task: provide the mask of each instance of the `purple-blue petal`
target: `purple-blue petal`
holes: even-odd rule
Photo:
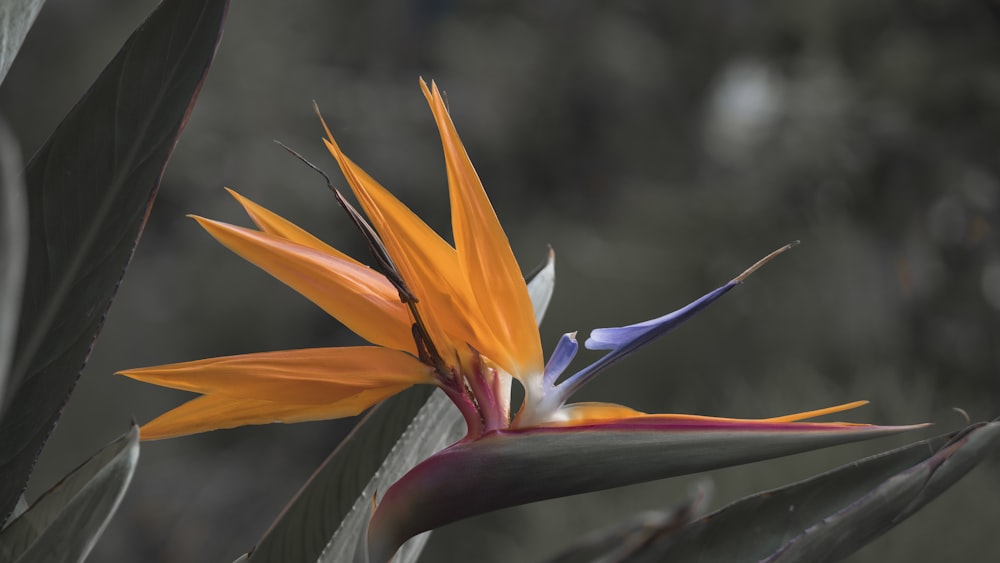
[[[567,333],[562,336],[544,369],[544,375],[543,380],[546,386],[551,386],[565,370],[574,358],[577,352],[579,346],[574,333]]]
[[[558,388],[558,393],[563,401],[605,368],[646,344],[668,332],[690,318],[716,300],[741,282],[734,280],[692,302],[684,307],[666,315],[647,321],[623,327],[594,329],[584,345],[591,350],[611,350],[608,354],[567,379]]]
[[[682,308],[657,318],[626,326],[594,329],[585,343],[585,347],[590,350],[614,350],[614,353],[625,354],[668,332],[690,318],[716,300],[738,284],[738,282],[730,282],[725,285],[705,295]]]

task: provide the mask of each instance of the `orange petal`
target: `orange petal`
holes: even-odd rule
[[[243,207],[258,228],[267,233],[313,249],[318,251],[343,260],[349,261],[361,266],[362,264],[345,254],[335,249],[296,225],[273,212],[259,205],[229,188],[225,188]]]
[[[645,413],[624,406],[611,403],[591,402],[582,402],[567,405],[559,410],[562,420],[555,422],[543,424],[543,426],[554,426],[577,425],[645,416]]]
[[[455,250],[403,204],[344,154],[336,143],[324,121],[323,125],[328,138],[323,141],[337,161],[353,192],[378,233],[391,257],[411,291],[419,300],[418,307],[437,346],[447,345],[463,354],[469,344],[491,357],[490,350],[483,349],[483,339],[477,336],[471,322],[477,317],[468,305],[471,301],[467,284],[459,266]]]
[[[763,419],[749,419],[729,418],[682,414],[647,414],[617,404],[590,402],[578,403],[567,405],[558,411],[562,416],[560,420],[544,423],[538,426],[581,426],[590,424],[615,421],[642,423],[643,421],[664,422],[670,421],[715,422],[734,424],[777,423],[787,423],[796,422],[853,409],[868,404],[867,400],[853,402],[816,410]],[[840,426],[866,426],[862,424],[843,423],[831,423]]]
[[[158,417],[141,428],[140,434],[143,441],[161,439],[242,426],[280,422],[291,423],[340,418],[356,415],[380,401],[405,389],[408,384],[362,391],[334,403],[301,405],[252,399],[236,399],[226,396],[207,395],[196,398]]]
[[[294,289],[363,338],[375,344],[416,353],[416,348],[412,336],[409,312],[399,299],[398,293],[384,276],[369,268],[272,235],[198,217],[194,217],[211,235],[228,248]]]
[[[762,422],[795,422],[854,409],[869,404],[868,400],[861,400],[834,406],[826,408],[820,409],[760,420]]]
[[[238,355],[122,371],[121,375],[149,383],[182,390],[245,399],[255,399],[304,405],[333,403],[354,395],[362,390],[434,382],[430,368],[404,352],[379,347],[365,346],[361,347],[317,348]]]
[[[445,155],[451,200],[453,230],[460,264],[469,282],[472,294],[477,301],[484,322],[493,332],[500,346],[509,353],[515,364],[512,376],[541,374],[543,361],[540,339],[526,285],[509,243],[473,166],[463,146],[437,87],[432,83],[430,91],[422,80],[421,85],[433,112],[440,134]],[[498,362],[503,363],[503,358],[492,358]]]

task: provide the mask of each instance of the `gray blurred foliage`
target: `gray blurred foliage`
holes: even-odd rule
[[[0,84],[3,81],[24,40],[45,0],[8,0],[0,4]]]
[[[0,264],[4,264],[0,276],[0,327],[0,415],[4,411],[8,397],[8,389],[13,389],[16,382],[10,380],[10,372],[13,362],[24,275],[27,259],[27,206],[23,178],[24,163],[18,144],[4,119],[0,118]]]
[[[184,400],[185,395],[112,376],[118,369],[234,353],[357,342],[355,337],[308,302],[211,241],[185,213],[249,224],[221,188],[228,185],[363,259],[363,245],[315,175],[271,143],[279,139],[332,171],[310,103],[315,98],[346,152],[442,232],[448,230],[444,166],[432,121],[416,82],[420,75],[443,86],[459,129],[524,268],[535,266],[550,243],[556,250],[559,284],[542,331],[549,351],[562,332],[634,322],[674,309],[724,282],[770,250],[797,238],[804,242],[662,342],[617,366],[581,392],[578,399],[614,401],[651,412],[688,412],[728,416],[771,416],[863,398],[874,404],[840,419],[886,423],[937,422],[936,433],[964,425],[956,405],[978,420],[1000,415],[1000,235],[1000,6],[994,1],[947,2],[942,0],[767,2],[699,1],[347,2],[242,0],[232,6],[219,54],[165,176],[157,204],[94,355],[34,475],[34,495],[116,435],[131,416],[143,422]],[[122,507],[94,552],[94,561],[230,561],[254,543],[298,487],[347,431],[349,421],[242,429],[149,444]],[[0,108],[30,155],[153,5],[152,0],[48,0],[0,91]],[[432,535],[425,561],[531,561],[557,552],[581,534],[683,498],[692,479],[677,479],[515,508],[452,525]],[[1000,474],[996,458],[898,529],[852,557],[850,561],[991,560],[1000,547],[993,524],[1000,520]],[[719,505],[903,443],[885,440],[711,473]]]
[[[58,485],[48,491],[0,531],[0,560],[15,563],[45,562],[50,563],[71,563],[85,561],[124,496],[134,472],[139,455],[139,429],[134,424],[128,432],[103,448],[83,464],[65,476]]]

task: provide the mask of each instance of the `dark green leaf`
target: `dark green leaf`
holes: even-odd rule
[[[0,425],[0,515],[7,516],[24,487],[32,467],[78,377],[142,229],[166,163],[189,113],[216,49],[227,4],[226,0],[166,0],[135,32],[28,165],[25,176],[28,196],[29,254],[18,340],[12,375],[20,384],[13,393]]]
[[[12,563],[44,562],[55,563],[82,561],[91,550],[122,499],[134,472],[139,452],[139,429],[134,426],[131,430],[107,446],[44,494],[26,511],[0,532],[0,560]]]
[[[26,499],[23,493],[19,498],[16,504],[14,509],[11,514],[10,519],[11,520],[15,519],[25,512],[28,508],[28,504]]]
[[[778,563],[815,562],[819,563],[837,561],[851,554],[900,523],[950,487],[987,456],[1000,451],[1000,423],[994,422],[970,427],[924,461],[891,477],[851,504],[810,526],[763,561]]]
[[[623,561],[631,563],[673,561],[704,563],[739,561],[830,561],[846,556],[903,520],[954,482],[1000,444],[1000,422],[973,426],[960,433],[932,438],[846,465],[802,482],[747,497],[719,510],[652,544]]]
[[[11,364],[26,263],[27,247],[26,203],[22,178],[23,163],[18,145],[5,122],[0,121],[0,264],[4,265],[0,271],[0,414],[3,413],[8,385],[8,372]]]
[[[2,83],[26,36],[31,27],[45,0],[4,0],[0,5],[0,83]]]

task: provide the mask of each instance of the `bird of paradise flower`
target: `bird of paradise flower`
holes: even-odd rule
[[[411,536],[462,518],[508,506],[755,461],[905,431],[919,426],[881,426],[804,420],[859,407],[862,401],[768,419],[752,420],[673,414],[647,414],[619,405],[603,403],[566,404],[572,394],[610,365],[679,325],[741,283],[749,274],[792,245],[781,247],[726,284],[672,313],[628,326],[593,330],[584,347],[609,353],[560,381],[579,348],[574,333],[564,334],[545,364],[532,301],[507,239],[457,133],[438,87],[421,82],[443,144],[451,204],[454,247],[443,239],[343,153],[324,122],[325,142],[365,213],[358,212],[334,189],[336,197],[366,238],[379,269],[375,270],[355,261],[286,220],[230,190],[259,229],[253,230],[198,217],[193,218],[222,244],[304,295],[373,346],[304,349],[239,355],[122,371],[124,375],[141,381],[202,394],[141,427],[145,441],[245,425],[330,419],[354,415],[416,383],[442,388],[461,413],[468,429],[464,438],[421,463],[386,490],[370,522],[366,547],[371,561],[386,561]],[[516,413],[511,413],[510,392],[513,379],[524,388],[524,399]]]

